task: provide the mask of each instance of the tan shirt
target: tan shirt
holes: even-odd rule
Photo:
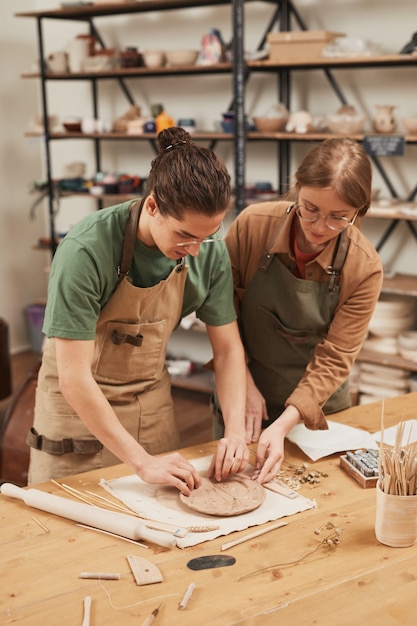
[[[368,325],[381,290],[383,274],[382,265],[378,253],[356,226],[349,226],[347,231],[350,242],[348,253],[341,273],[339,301],[325,341],[316,346],[313,357],[306,367],[305,373],[297,386],[286,401],[286,405],[294,405],[300,412],[308,429],[327,428],[322,406],[347,378],[366,336]],[[287,217],[286,222],[269,252],[276,254],[289,270],[294,271],[296,264],[290,245],[291,224],[295,213],[285,214],[289,203],[281,201],[260,203],[249,206],[232,223],[226,238],[231,260],[235,290],[235,303],[238,314],[245,291],[259,266],[262,255],[270,246],[282,221]],[[331,264],[337,238],[333,238],[317,257],[306,265],[306,280],[328,282],[330,278],[325,269]]]

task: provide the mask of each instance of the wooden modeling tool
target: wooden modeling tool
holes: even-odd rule
[[[84,606],[84,612],[82,626],[90,626],[90,622],[91,606],[92,600],[90,596],[86,596],[84,599],[83,608]]]
[[[167,548],[175,546],[177,541],[174,536],[165,532],[152,530],[146,527],[144,523],[129,515],[108,510],[87,504],[77,502],[35,489],[23,489],[11,483],[4,483],[0,488],[0,492],[4,495],[22,500],[27,505],[93,527],[135,540],[143,539]]]
[[[161,605],[152,611],[152,612],[145,620],[141,625],[142,626],[149,626],[151,625],[158,614],[161,606],[163,605],[161,603]]]
[[[157,566],[148,560],[138,556],[128,555],[127,560],[134,576],[137,585],[144,585],[156,583],[163,581],[163,577],[161,572]]]
[[[264,528],[253,532],[248,535],[224,544],[223,543],[221,547],[221,551],[227,550],[246,541],[250,540],[267,533],[273,530],[287,525],[287,522],[279,522],[266,528]]]
[[[188,587],[180,603],[179,604],[179,609],[183,610],[184,609],[185,609],[189,601],[196,586],[195,583],[191,582]]]
[[[298,494],[292,489],[280,481],[276,479],[272,479],[272,480],[268,482],[263,484],[263,487],[291,499],[298,497]]]

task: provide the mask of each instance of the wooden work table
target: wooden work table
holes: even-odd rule
[[[375,488],[364,489],[340,468],[338,454],[313,463],[295,446],[286,442],[286,461],[296,465],[308,463],[310,470],[328,473],[318,484],[302,484],[300,492],[318,503],[316,508],[286,518],[288,525],[236,546],[222,553],[234,556],[237,562],[232,566],[195,571],[187,568],[187,561],[198,556],[220,554],[221,544],[254,532],[252,528],[184,549],[164,549],[151,544],[145,549],[122,540],[78,526],[73,522],[26,506],[23,502],[0,495],[1,567],[0,624],[81,626],[83,618],[83,599],[88,595],[92,597],[91,625],[138,626],[162,603],[154,625],[218,626],[247,625],[299,625],[339,626],[355,624],[414,626],[417,622],[417,545],[409,548],[391,548],[378,543],[374,533],[375,509]],[[332,416],[333,420],[374,432],[381,429],[381,402],[352,408]],[[400,421],[417,417],[417,392],[385,401],[384,426],[389,427]],[[98,483],[100,478],[113,478],[131,473],[126,466],[120,465],[67,478],[63,482],[78,489],[104,493]],[[143,586],[136,585],[126,559],[129,554],[143,557],[157,565],[163,574],[164,582]],[[330,521],[341,530],[341,543],[334,548],[316,547],[327,534],[313,532]],[[116,581],[83,580],[78,577],[81,571],[121,572],[121,579]],[[209,443],[182,451],[187,458],[205,456],[214,450],[215,443]],[[191,581],[197,586],[186,608],[179,611],[178,605]],[[36,487],[66,497],[70,497],[51,482]],[[241,576],[267,566],[275,566],[273,570],[240,580]],[[34,516],[50,531],[46,533],[34,520]]]

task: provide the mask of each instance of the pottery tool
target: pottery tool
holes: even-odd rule
[[[188,530],[174,525],[153,520],[148,519],[138,514],[126,506],[115,503],[107,498],[87,490],[83,492],[58,481],[51,479],[51,482],[65,491],[74,497],[88,504],[97,505],[98,502],[108,508],[116,509],[117,511],[126,513],[139,518],[143,520],[144,524],[149,528],[168,532],[177,537],[186,537]]]
[[[138,556],[128,555],[126,558],[134,576],[137,585],[144,585],[162,582],[163,578],[162,574],[158,567],[150,561]]]
[[[4,483],[0,488],[0,492],[4,495],[22,500],[26,505],[61,516],[65,518],[120,535],[135,540],[143,539],[166,548],[176,546],[176,539],[171,535],[161,531],[152,530],[146,527],[144,523],[131,516],[121,513],[111,511],[98,507],[76,502],[35,489],[23,489],[11,483]]]
[[[187,562],[187,568],[197,571],[207,569],[223,567],[230,566],[235,564],[236,560],[233,556],[225,555],[208,555],[194,558]]]
[[[400,421],[397,426],[394,447],[390,449],[383,446],[383,441],[381,436],[380,463],[380,476],[378,484],[382,492],[392,495],[404,496],[411,495],[417,495],[417,443],[409,444],[410,432],[407,444],[403,446],[405,423]]]
[[[153,610],[151,614],[145,619],[141,626],[150,626],[158,614],[160,609],[161,605],[160,606]]]
[[[129,539],[120,535],[90,526],[83,524],[77,523],[76,525],[82,528],[83,528],[108,535],[122,540],[133,544],[139,547],[146,548],[144,549],[149,549],[149,546],[146,545],[135,540]]]
[[[251,533],[250,534],[235,540],[221,545],[221,551],[223,551],[233,547],[242,543],[267,533],[278,528],[285,526],[289,523],[286,522],[279,522],[270,526]]]
[[[79,574],[79,578],[86,579],[112,580],[120,580],[120,573],[100,572],[82,572]]]
[[[86,596],[84,599],[83,608],[84,606],[84,614],[82,624],[82,626],[90,626],[90,620],[91,606],[92,600],[90,596]]]
[[[266,483],[263,483],[263,487],[272,491],[279,494],[292,499],[298,497],[298,494],[292,489],[286,485],[282,482],[275,478],[270,481]]]
[[[185,609],[191,597],[196,585],[192,582],[193,583],[190,583],[181,601],[179,604],[179,609]]]
[[[32,520],[37,524],[43,529],[45,533],[49,533],[49,529],[41,522],[36,517],[32,516]]]

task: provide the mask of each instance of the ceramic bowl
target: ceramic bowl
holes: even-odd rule
[[[63,126],[67,132],[71,132],[75,133],[77,132],[81,132],[81,121],[65,121],[67,122],[63,122]]]
[[[406,130],[409,134],[417,134],[417,116],[413,117],[403,118],[401,120],[402,124]]]
[[[155,68],[164,66],[166,62],[166,56],[164,50],[154,49],[148,49],[143,52],[143,58],[145,66],[149,68]]]
[[[365,115],[330,114],[325,116],[325,122],[330,132],[338,134],[355,134],[363,132],[366,120]]]
[[[181,50],[175,50],[167,51],[166,54],[167,63],[172,66],[192,65],[196,62],[199,52],[198,50],[186,49]]]
[[[277,132],[284,129],[287,119],[287,118],[283,116],[281,117],[254,117],[253,119],[255,126],[256,130],[260,132]]]
[[[91,195],[98,197],[102,196],[104,193],[104,187],[100,185],[94,185],[88,189]]]

